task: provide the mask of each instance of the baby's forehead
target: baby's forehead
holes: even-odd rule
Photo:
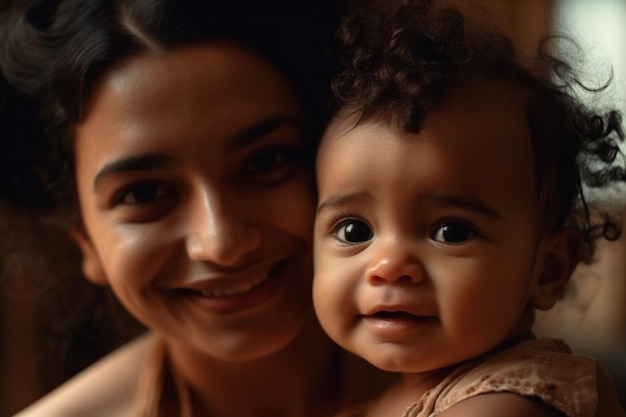
[[[378,148],[381,158],[388,153],[390,147],[400,150],[394,157],[399,162],[413,157],[421,152],[432,153],[434,159],[444,154],[446,158],[436,159],[451,166],[483,171],[489,166],[494,174],[509,175],[523,175],[534,172],[534,147],[527,115],[527,90],[494,82],[464,86],[453,89],[425,114],[419,131],[404,130],[400,112],[394,113],[392,107],[385,107],[366,113],[358,109],[347,107],[338,112],[329,125],[323,137],[318,156],[318,169],[330,162],[343,163],[337,154],[347,157],[351,155],[363,155],[362,149],[367,148],[370,156],[375,158]]]
[[[333,200],[335,195],[367,195],[369,199],[361,199],[373,212],[382,213],[382,207],[393,207],[392,213],[409,213],[412,209],[425,213],[447,206],[446,201],[473,201],[489,207],[491,212],[506,213],[513,207],[524,207],[529,215],[535,212],[539,203],[535,177],[533,143],[527,119],[525,92],[509,88],[503,91],[497,86],[486,85],[481,89],[457,89],[427,113],[418,132],[405,131],[390,112],[371,113],[366,117],[361,113],[346,109],[338,114],[329,126],[321,144],[317,167],[319,197],[321,201]]]
[[[346,104],[337,111],[327,127],[322,139],[322,147],[328,142],[344,135],[356,127],[366,125],[383,125],[401,135],[414,135],[418,137],[429,131],[436,130],[447,132],[457,128],[456,137],[469,139],[476,131],[489,132],[492,137],[495,130],[502,132],[498,139],[504,143],[512,143],[520,137],[519,133],[529,132],[528,108],[529,98],[529,89],[497,78],[487,80],[463,82],[448,86],[429,108],[418,108],[419,104],[407,102],[401,103],[390,100],[379,105],[365,108],[352,104]],[[408,118],[417,113],[421,119],[417,129],[406,127],[415,125]],[[501,121],[508,120],[508,124]]]

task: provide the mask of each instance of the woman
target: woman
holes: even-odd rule
[[[28,161],[26,170],[11,172],[2,187],[10,203],[34,209],[39,219],[55,219],[51,224],[67,232],[80,250],[82,275],[94,284],[109,287],[117,299],[149,332],[106,358],[19,415],[24,416],[124,415],[141,416],[326,416],[376,390],[382,379],[363,377],[361,364],[343,356],[323,335],[311,312],[311,232],[315,199],[310,161],[322,123],[326,71],[323,61],[324,42],[332,32],[333,14],[322,14],[316,5],[299,2],[295,5],[237,0],[223,3],[186,0],[63,0],[52,5],[45,3],[5,16],[1,63],[4,76],[37,111],[37,124],[4,138]]]

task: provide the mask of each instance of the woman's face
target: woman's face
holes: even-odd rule
[[[121,63],[103,77],[90,97],[85,118],[77,127],[75,149],[77,188],[84,227],[72,231],[84,255],[83,272],[93,282],[111,286],[118,298],[137,319],[175,343],[187,345],[220,359],[239,360],[261,356],[287,345],[298,333],[311,313],[311,237],[315,200],[311,167],[303,157],[308,142],[307,119],[297,96],[281,73],[265,60],[237,45],[217,42],[185,47],[171,52],[139,55]]]

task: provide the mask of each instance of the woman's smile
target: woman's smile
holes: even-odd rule
[[[221,298],[233,296],[245,293],[255,288],[268,279],[268,275],[263,275],[250,282],[241,283],[237,281],[231,282],[225,282],[217,288],[201,288],[187,289],[194,293],[199,293],[202,297],[217,298]],[[186,289],[181,289],[181,291],[185,291]]]
[[[256,268],[256,272],[250,272],[247,277],[244,273],[238,273],[231,276],[224,276],[214,277],[196,282],[188,286],[178,287],[171,290],[179,297],[184,297],[206,312],[213,314],[229,314],[243,312],[263,304],[273,297],[284,276],[285,270],[284,266],[286,262],[279,262],[269,269],[265,268]]]

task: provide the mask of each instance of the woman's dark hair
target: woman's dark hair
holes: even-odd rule
[[[126,337],[111,333],[114,328],[109,322],[111,315],[118,307],[109,290],[92,286],[82,279],[78,251],[69,238],[68,227],[79,220],[74,189],[72,150],[73,128],[84,115],[84,106],[92,88],[102,74],[125,58],[139,53],[171,50],[180,46],[215,39],[224,39],[240,43],[267,59],[285,75],[299,94],[311,117],[314,140],[321,132],[326,112],[326,88],[330,73],[327,60],[328,45],[336,28],[344,2],[336,0],[261,1],[244,0],[15,0],[0,5],[0,145],[3,150],[0,157],[0,265],[3,271],[4,285],[12,288],[16,282],[34,276],[34,287],[47,295],[51,290],[57,297],[44,304],[51,307],[44,313],[49,332],[55,335],[53,351],[61,351],[63,358],[88,351],[81,343],[87,343],[94,354],[70,364],[62,363],[60,379],[64,379]],[[121,315],[122,328],[135,335],[141,328],[127,316]],[[81,337],[73,333],[78,327]]]
[[[535,175],[540,201],[547,213],[546,226],[552,228],[569,224],[579,228],[584,236],[583,260],[589,262],[593,259],[597,237],[615,240],[621,235],[621,225],[607,211],[596,206],[593,211],[585,198],[585,187],[606,187],[612,183],[626,181],[624,159],[618,147],[624,136],[621,124],[621,115],[616,109],[600,113],[586,106],[575,94],[576,87],[599,93],[608,83],[597,89],[586,88],[579,78],[573,64],[555,53],[559,47],[568,47],[567,52],[576,48],[575,42],[563,36],[548,36],[541,41],[538,55],[534,58],[521,56],[510,39],[496,29],[470,19],[457,10],[449,8],[436,8],[430,0],[408,0],[384,18],[385,10],[373,11],[377,4],[369,2],[344,19],[337,36],[337,69],[332,85],[332,112],[347,108],[359,114],[362,120],[384,117],[408,132],[419,132],[426,113],[447,97],[448,92],[458,84],[478,82],[497,78],[528,89],[527,118],[532,138],[535,157]]]
[[[38,174],[44,188],[24,189],[21,184],[7,191],[24,200],[51,205],[52,210],[64,205],[65,201],[51,201],[50,185],[59,190],[59,199],[65,200],[69,191],[60,189],[59,177],[71,171],[66,165],[69,160],[66,148],[71,145],[73,127],[83,116],[85,102],[95,81],[107,70],[124,58],[137,53],[173,49],[182,45],[220,38],[237,41],[257,52],[275,65],[288,78],[299,93],[315,121],[319,121],[325,105],[323,90],[329,74],[324,50],[332,35],[341,2],[329,0],[325,2],[309,0],[294,2],[272,0],[260,2],[251,0],[32,0],[25,4],[17,2],[0,17],[0,70],[11,85],[24,94],[40,109],[34,121],[41,126],[42,135],[32,132],[29,143],[48,164],[36,170],[29,169],[28,175]],[[23,181],[22,175],[14,174],[16,181]],[[71,186],[71,181],[62,181],[66,185]],[[25,154],[31,158],[32,151]]]

